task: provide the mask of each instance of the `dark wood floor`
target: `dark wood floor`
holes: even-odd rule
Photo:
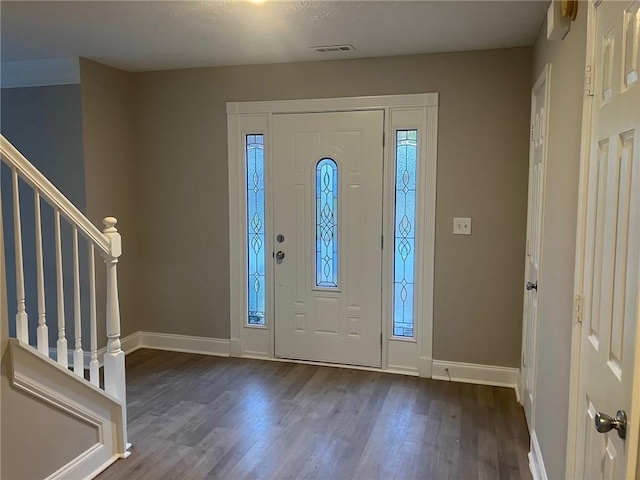
[[[517,404],[513,389],[437,381],[382,373],[288,363],[224,358],[148,350],[139,350],[127,356],[129,423],[129,438],[133,445],[130,458],[118,461],[100,475],[98,479],[323,479],[530,479],[527,459],[528,435],[522,408]]]

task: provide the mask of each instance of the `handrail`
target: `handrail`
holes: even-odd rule
[[[111,247],[110,240],[81,212],[41,173],[2,135],[0,135],[0,153],[5,162],[12,168],[16,169],[20,177],[38,191],[41,197],[58,210],[71,224],[76,226],[86,238],[95,244],[104,255],[111,256]]]

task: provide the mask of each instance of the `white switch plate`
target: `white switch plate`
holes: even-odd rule
[[[471,218],[467,218],[455,217],[453,224],[453,235],[471,235]]]

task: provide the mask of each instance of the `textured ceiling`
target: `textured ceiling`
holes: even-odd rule
[[[292,62],[515,47],[532,45],[545,14],[549,1],[358,1],[267,1],[262,4],[239,1],[90,1],[0,2],[2,61],[10,61],[82,56],[129,71],[143,71],[211,66]],[[343,53],[317,53],[309,47],[333,44],[353,44],[357,50]]]

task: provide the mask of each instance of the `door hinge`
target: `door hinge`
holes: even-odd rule
[[[526,367],[525,353],[523,349],[522,354],[522,366],[525,367]]]
[[[593,66],[589,65],[586,66],[585,77],[585,94],[588,96],[593,96]]]
[[[581,294],[576,293],[574,299],[574,318],[580,323],[582,323],[583,305],[583,299]]]
[[[386,143],[386,132],[383,131],[383,139],[382,144],[383,142],[383,147],[385,147]]]
[[[532,124],[530,127],[530,141],[533,141],[534,131],[534,127]]]
[[[530,256],[530,242],[528,239],[526,242],[526,256]]]
[[[380,337],[380,347],[382,350],[383,346],[383,335],[381,332]]]
[[[384,247],[384,235],[381,235],[381,249],[385,248]]]

